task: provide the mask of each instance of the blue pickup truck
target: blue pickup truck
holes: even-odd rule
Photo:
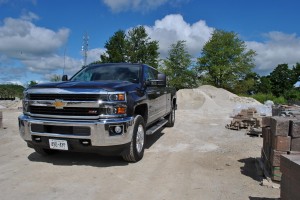
[[[19,116],[19,128],[20,134],[30,148],[32,148],[38,153],[42,155],[47,155],[59,151],[96,152],[94,153],[113,155],[121,155],[125,161],[132,162],[136,162],[142,159],[146,140],[146,136],[154,133],[159,129],[165,126],[170,127],[174,126],[175,121],[176,99],[176,90],[166,86],[166,76],[150,66],[142,64],[114,63],[100,64],[90,65],[83,68],[70,79],[64,74],[61,82],[45,83],[36,85],[26,89],[24,92],[23,107],[23,114]]]

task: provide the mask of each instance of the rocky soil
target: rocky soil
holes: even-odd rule
[[[211,200],[244,200],[248,199],[252,200],[280,198],[280,190],[259,185],[261,180],[257,173],[255,165],[255,158],[260,157],[260,152],[262,145],[262,137],[250,137],[243,131],[236,131],[225,129],[225,125],[230,122],[230,115],[237,104],[250,105],[248,106],[259,105],[255,100],[247,98],[241,98],[225,90],[206,85],[196,89],[188,90],[179,90],[178,95],[178,109],[176,113],[176,122],[174,128],[166,128],[147,138],[146,148],[144,157],[139,163],[127,163],[118,157],[105,157],[95,154],[73,153],[65,152],[46,157],[41,156],[28,147],[19,135],[17,116],[21,114],[20,105],[16,103],[11,106],[2,105],[3,118],[3,124],[5,128],[0,130],[0,177],[1,199],[104,199],[119,199],[170,200],[196,199]]]

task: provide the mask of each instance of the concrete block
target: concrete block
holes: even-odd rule
[[[290,148],[291,144],[291,137],[289,136],[275,136],[273,137],[272,138],[272,147],[274,150],[281,151],[290,151],[291,147]]]
[[[300,155],[298,154],[292,155],[288,155],[282,154],[280,160],[281,158],[280,168],[282,173],[287,176],[291,176],[294,178],[299,180],[299,187],[300,185]]]
[[[271,166],[275,167],[276,166],[280,166],[280,157],[281,155],[285,155],[288,153],[286,152],[281,151],[273,150],[271,152],[270,160]]]
[[[277,116],[273,117],[271,117],[271,129],[272,135],[279,136],[288,136],[289,134],[289,124],[290,122],[288,118],[281,117]]]
[[[297,120],[290,120],[290,133],[293,138],[299,138],[300,136],[300,121],[299,119]]]
[[[291,141],[291,151],[300,151],[300,138],[292,138]]]
[[[270,158],[270,150],[272,145],[271,144],[271,131],[270,127],[264,127],[262,128],[263,142],[263,149],[267,160],[271,159]]]
[[[268,117],[262,117],[261,127],[269,127],[271,122],[271,117],[267,116]]]
[[[0,129],[3,128],[3,115],[1,110],[0,113]]]
[[[280,169],[282,173],[281,182],[280,195],[282,200],[299,200],[300,198],[300,156],[298,155],[282,155],[281,158],[281,162]]]

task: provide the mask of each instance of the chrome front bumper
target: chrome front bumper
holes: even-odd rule
[[[91,146],[109,146],[126,144],[131,142],[133,131],[134,117],[118,118],[112,119],[90,120],[84,120],[50,119],[38,119],[30,117],[26,115],[20,115],[18,119],[19,119],[19,131],[22,138],[26,141],[32,141],[32,136],[36,136],[56,138],[75,139],[86,139],[91,141]],[[58,126],[79,127],[90,127],[90,135],[86,136],[68,134],[40,132],[34,132],[30,129],[32,124]],[[126,130],[120,135],[110,135],[107,127],[112,125],[121,125],[126,126]]]

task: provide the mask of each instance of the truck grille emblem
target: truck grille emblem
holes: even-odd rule
[[[55,103],[54,101],[53,105],[55,108],[56,109],[64,109],[62,108],[68,104],[65,102],[62,101],[64,100],[56,99],[55,98]]]

